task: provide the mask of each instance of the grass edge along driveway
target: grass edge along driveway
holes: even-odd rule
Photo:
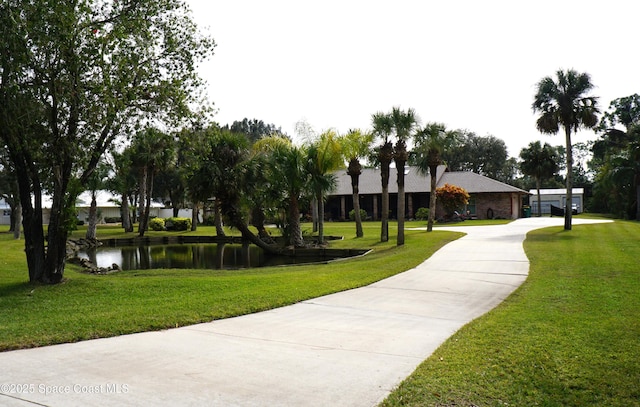
[[[540,229],[528,233],[524,246],[531,263],[529,276],[525,283],[497,308],[468,324],[452,336],[383,402],[384,406],[640,406],[640,321],[640,271],[638,265],[640,254],[640,222],[617,221],[613,223],[574,226],[573,231],[564,231],[562,227]]]
[[[325,226],[326,234],[346,236],[344,240],[333,242],[332,247],[355,248],[372,248],[373,252],[361,258],[337,262],[330,264],[238,270],[143,270],[122,272],[104,276],[81,274],[78,268],[70,265],[65,272],[66,282],[55,286],[35,286],[28,284],[23,240],[13,241],[9,233],[0,233],[0,240],[5,254],[0,261],[0,351],[33,347],[177,327],[271,309],[332,293],[366,285],[412,268],[419,264],[445,244],[463,234],[442,231],[427,233],[423,231],[407,231],[405,246],[397,247],[394,238],[384,244],[379,242],[379,222],[366,223],[365,237],[361,239],[349,238],[355,234],[353,223],[336,223]],[[207,228],[200,228],[198,234],[207,234]],[[105,229],[107,233],[114,234],[113,230]]]

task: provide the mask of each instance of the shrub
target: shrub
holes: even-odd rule
[[[363,209],[360,209],[360,214],[361,220],[366,220],[367,216],[367,212]],[[349,212],[349,219],[352,221],[356,220],[355,219],[355,209],[354,209]]]
[[[429,212],[429,208],[426,208],[422,207],[418,209],[415,214],[415,219],[420,220],[428,220]]]
[[[192,225],[192,219],[188,218],[171,217],[164,220],[165,230],[178,231],[187,231],[191,229]]]
[[[446,214],[451,216],[456,210],[460,209],[467,204],[470,197],[466,190],[458,186],[446,184],[444,186],[436,189],[437,199],[441,202]]]
[[[149,228],[155,231],[161,231],[165,230],[165,220],[161,218],[156,217],[149,220]]]
[[[104,219],[105,223],[111,224],[114,223],[119,223],[122,221],[121,217],[105,217]]]
[[[213,215],[207,215],[203,220],[203,225],[206,226],[215,226],[215,216]]]

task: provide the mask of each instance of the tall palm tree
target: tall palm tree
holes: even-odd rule
[[[541,207],[541,199],[540,192],[542,180],[550,178],[559,170],[558,161],[558,154],[555,148],[546,143],[542,147],[540,141],[530,142],[529,147],[521,149],[520,156],[521,159],[520,168],[523,174],[534,177],[536,182],[538,209],[538,217],[542,216]]]
[[[410,108],[405,112],[398,107],[393,107],[390,115],[396,137],[396,143],[394,151],[394,160],[396,164],[398,192],[397,201],[397,220],[398,224],[397,231],[397,245],[404,245],[405,200],[405,173],[404,171],[405,165],[408,160],[407,142],[410,140],[417,125],[418,121],[417,115],[414,109]]]
[[[336,182],[335,175],[331,173],[343,164],[341,149],[341,145],[337,133],[333,130],[327,130],[321,134],[317,140],[312,143],[307,147],[308,163],[307,171],[309,172],[311,189],[318,206],[318,244],[324,244],[324,203],[326,194],[335,188]]]
[[[369,154],[370,147],[373,141],[373,134],[369,132],[364,132],[359,129],[352,129],[341,139],[343,155],[348,162],[347,173],[351,178],[354,213],[356,228],[356,238],[363,237],[363,232],[362,221],[360,212],[359,191],[359,177],[361,173],[362,166],[359,159],[365,157]]]
[[[589,73],[579,73],[574,70],[557,70],[557,81],[550,77],[544,77],[537,85],[537,91],[532,105],[533,111],[541,113],[536,123],[537,128],[540,132],[550,134],[557,134],[562,126],[564,130],[566,145],[566,168],[567,172],[566,185],[566,192],[565,219],[564,230],[572,230],[572,198],[573,176],[573,159],[571,137],[571,132],[576,132],[581,128],[594,128],[597,124],[599,111],[596,97],[586,95],[594,88]]]
[[[136,188],[136,176],[133,170],[133,148],[130,146],[124,149],[122,153],[111,152],[112,161],[111,168],[113,175],[107,182],[107,188],[111,191],[120,195],[121,199],[120,203],[121,207],[121,211],[122,226],[125,232],[130,233],[134,230],[129,204]]]
[[[147,229],[149,220],[151,199],[153,194],[153,182],[156,171],[162,166],[167,164],[174,156],[174,150],[175,142],[172,136],[157,129],[153,128],[148,128],[143,131],[135,135],[132,145],[134,149],[133,163],[140,169],[140,218],[138,228],[138,234],[142,237]]]
[[[389,237],[388,228],[389,206],[389,194],[388,189],[390,164],[393,159],[393,144],[391,139],[393,128],[393,123],[390,115],[380,112],[378,112],[372,115],[372,122],[374,134],[381,139],[381,143],[377,148],[377,159],[380,165],[381,171],[381,237],[381,242],[387,242]]]
[[[427,227],[428,232],[432,232],[435,217],[437,196],[436,192],[437,182],[437,170],[438,166],[444,163],[442,156],[455,140],[458,132],[452,131],[446,132],[444,124],[438,123],[430,123],[416,133],[415,140],[416,146],[414,151],[416,164],[420,172],[430,174],[430,196],[429,211]]]

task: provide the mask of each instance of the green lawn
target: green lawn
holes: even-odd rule
[[[351,223],[327,223],[326,234],[345,236],[344,240],[332,242],[332,247],[373,249],[372,253],[360,258],[330,264],[228,271],[220,270],[152,270],[123,272],[104,276],[81,274],[76,266],[68,265],[65,274],[66,282],[55,286],[29,285],[24,252],[24,240],[15,241],[5,228],[0,230],[0,244],[4,250],[0,263],[0,350],[22,348],[180,326],[250,313],[295,303],[307,299],[368,284],[414,267],[443,245],[461,235],[449,232],[427,233],[423,231],[406,231],[406,245],[397,248],[394,239],[384,244],[378,243],[380,232],[378,222],[366,222],[365,227],[365,238],[355,240],[355,225]],[[136,234],[124,234],[119,227],[99,227],[99,237],[130,237]],[[196,234],[215,235],[214,228],[200,227]],[[389,235],[395,236],[395,230],[392,224]],[[84,235],[81,229],[73,237]]]
[[[449,339],[428,359],[385,401],[384,406],[640,406],[640,223],[619,221],[612,224],[576,226],[568,233],[560,227],[531,231],[525,243],[525,250],[531,262],[530,276],[519,289],[495,310],[468,324]]]
[[[640,223],[619,221],[612,224],[576,226],[568,233],[557,227],[530,232],[524,245],[532,264],[528,280],[498,308],[465,326],[448,340],[407,379],[382,405],[391,406],[640,406],[640,266]],[[391,243],[379,244],[379,223],[365,223],[365,239],[354,239],[353,223],[329,223],[326,234],[345,236],[345,240],[332,242],[333,247],[371,247],[374,252],[362,258],[325,265],[286,267],[239,271],[167,270],[135,271],[103,276],[84,275],[71,266],[67,271],[65,283],[55,286],[32,286],[28,284],[22,241],[13,241],[8,233],[0,233],[3,255],[0,261],[0,350],[6,350],[177,326],[268,309],[328,293],[367,284],[417,265],[441,245],[460,235],[446,232],[406,231],[406,245],[398,249],[394,243],[395,228],[390,230]],[[116,228],[101,228],[101,234],[117,237],[123,234]],[[407,222],[407,228],[424,226],[425,222]],[[213,229],[201,228],[198,234],[213,234]]]

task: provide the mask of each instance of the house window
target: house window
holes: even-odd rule
[[[470,197],[468,202],[465,208],[465,212],[472,216],[476,216],[476,201],[475,197]]]
[[[3,210],[3,216],[7,217],[11,215],[11,210]]]

